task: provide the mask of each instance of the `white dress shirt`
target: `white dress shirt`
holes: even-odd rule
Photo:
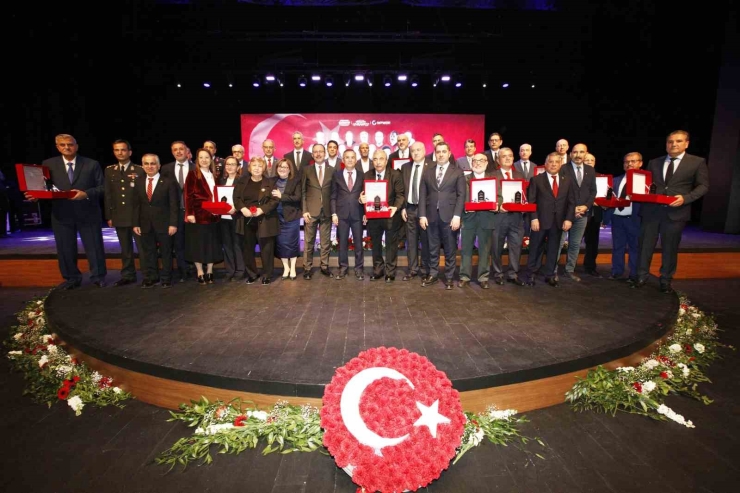
[[[158,181],[160,177],[160,173],[158,172],[157,174],[152,177],[151,176],[152,182],[152,194],[153,194],[156,188]],[[148,175],[144,178],[146,178],[146,186],[148,187],[150,177]]]
[[[675,174],[679,165],[685,154],[685,151],[675,158],[673,165],[673,173]],[[663,171],[663,176],[664,180],[667,173],[668,167],[670,163],[670,156],[666,156],[666,158],[664,162]]]
[[[615,208],[613,214],[619,216],[631,216],[632,212],[632,204],[631,201],[629,206],[625,207],[620,212],[619,208]],[[623,179],[621,180],[619,188],[616,196],[619,197],[626,185],[627,180],[625,175]]]

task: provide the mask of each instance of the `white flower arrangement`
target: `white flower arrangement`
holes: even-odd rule
[[[705,347],[703,344],[699,343],[695,343],[694,346],[694,348],[698,353],[703,354],[705,351]]]
[[[644,393],[646,394],[652,392],[656,387],[656,386],[655,382],[651,381],[647,381],[642,383],[642,388]]]
[[[669,346],[669,351],[672,353],[680,353],[682,349],[680,344],[676,343],[673,344]]]
[[[658,413],[665,416],[670,419],[689,428],[695,428],[691,420],[685,420],[684,416],[676,413],[670,408],[661,403],[657,410]]]
[[[68,405],[74,410],[76,415],[79,416],[81,413],[85,405],[82,400],[79,396],[72,396],[67,401]]]
[[[652,370],[660,365],[660,364],[661,363],[654,359],[650,359],[644,362],[643,365],[647,368]]]

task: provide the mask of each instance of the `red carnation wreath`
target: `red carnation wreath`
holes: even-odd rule
[[[408,490],[413,491],[426,486],[446,469],[461,443],[465,421],[458,394],[444,372],[439,371],[427,358],[404,349],[379,347],[365,351],[342,367],[338,368],[330,384],[326,385],[321,412],[321,425],[325,432],[323,441],[339,467],[343,468],[364,491],[390,492]]]

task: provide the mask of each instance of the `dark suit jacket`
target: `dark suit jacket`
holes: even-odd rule
[[[267,167],[267,157],[263,156],[262,157],[265,161],[265,168],[263,176],[271,178],[277,176],[276,166],[278,161],[282,160],[273,154],[272,159],[272,167],[270,168]],[[291,165],[295,168],[294,164],[291,160]],[[294,173],[298,172],[294,168]]]
[[[461,170],[466,171],[472,171],[472,167],[468,160],[467,156],[463,156],[465,157],[458,158],[456,162],[456,164]],[[488,167],[487,170],[488,172]]]
[[[247,185],[251,180],[251,176],[247,175],[243,175],[239,179],[236,184],[234,192],[234,198],[235,208],[239,211],[244,207],[248,208],[252,206],[263,209],[264,214],[257,217],[247,218],[237,222],[235,226],[235,232],[238,234],[244,234],[247,222],[257,222],[258,228],[257,233],[259,238],[263,238],[277,236],[280,230],[279,219],[277,211],[278,199],[271,194],[274,187],[275,179],[271,178],[263,177],[259,193],[256,197],[250,194]]]
[[[425,157],[430,164],[436,165],[436,161],[434,159],[434,153],[432,152],[433,153],[428,153]],[[456,162],[456,158],[455,160],[454,154],[450,153],[449,163],[455,164]]]
[[[133,226],[141,228],[142,233],[147,233],[153,231],[157,233],[167,233],[170,226],[177,227],[178,223],[179,195],[177,182],[173,177],[162,177],[161,172],[153,192],[151,201],[149,201],[146,192],[148,177],[145,175],[136,179],[135,183],[133,200],[134,222]]]
[[[656,185],[657,193],[673,196],[682,195],[685,203],[679,207],[670,207],[659,204],[644,203],[642,209],[642,218],[647,219],[657,217],[662,207],[669,207],[668,217],[675,221],[688,221],[691,217],[691,209],[690,204],[706,194],[709,188],[708,168],[704,158],[685,153],[668,184],[666,188],[663,176],[663,167],[667,156],[656,158],[649,162],[647,170],[651,172],[653,181]]]
[[[350,191],[344,176],[344,171],[337,171],[333,174],[332,181],[331,208],[331,213],[337,215],[339,219],[361,220],[363,215],[363,204],[359,203],[359,199],[361,194],[364,189],[364,175],[356,169],[353,172],[353,187]]]
[[[202,202],[214,202],[213,191],[204,177],[198,178],[197,171],[193,171],[188,173],[186,180],[184,192],[185,210],[185,216],[195,216],[196,224],[207,224],[220,221],[220,217],[202,208]]]
[[[402,175],[400,171],[386,167],[384,178],[387,182],[387,199],[389,207],[396,207],[399,212],[393,216],[393,219],[400,215],[400,211],[403,207],[405,203],[405,193],[403,183]],[[377,174],[374,168],[373,169],[364,174],[364,180],[375,180]],[[367,196],[368,201],[372,199]]]
[[[494,219],[497,215],[492,211],[465,211],[462,217],[463,225],[467,222],[472,222],[473,218],[477,218],[479,221],[480,228],[494,230]],[[470,181],[475,178],[473,173],[465,175],[465,202],[470,202]],[[484,177],[488,178],[493,177],[497,177],[497,183],[502,179],[491,172],[486,171]]]
[[[642,204],[638,202],[632,202],[632,213],[630,217],[633,222],[640,224],[640,218],[641,208]],[[613,181],[613,188],[615,196],[619,193],[619,188],[622,181],[626,179],[626,174],[622,174],[622,175],[615,177]],[[604,219],[609,218],[613,216],[616,209],[612,208],[608,208],[604,213]]]
[[[570,161],[561,167],[561,175],[564,171],[571,179],[574,190],[576,206],[586,206],[590,210],[593,206],[597,191],[596,186],[596,174],[594,168],[584,164],[582,165],[583,171],[582,184],[578,186],[575,172],[573,168],[573,164]]]
[[[388,167],[393,167],[393,160],[396,159],[400,159],[399,156],[399,150],[396,150],[389,155],[388,160]],[[410,146],[409,146],[406,151],[408,154],[408,158],[403,158],[405,159],[409,159],[409,160],[413,159],[411,157]],[[399,171],[401,170],[396,170]]]
[[[466,183],[464,173],[454,163],[450,161],[440,186],[437,185],[436,175],[437,171],[437,165],[429,166],[422,178],[420,190],[419,217],[426,217],[429,223],[440,220],[446,223],[452,222],[453,216],[462,217],[464,208],[465,192]]]
[[[404,164],[401,170],[400,170],[402,177],[404,188],[404,194],[405,196],[404,209],[411,197],[411,180],[415,163],[411,161],[408,163]],[[416,177],[419,183],[419,193],[420,193],[421,183],[423,175],[430,166],[430,162],[425,159],[424,164],[419,170],[420,176]],[[418,202],[420,198],[420,195],[416,197]]]
[[[319,217],[323,208],[324,213],[329,217],[331,213],[332,178],[337,169],[323,163],[324,169],[323,184],[319,185],[317,171],[315,166],[308,166],[302,169],[302,209],[304,213],[309,212],[312,217]]]
[[[105,209],[105,220],[113,220],[113,227],[130,227],[134,225],[133,204],[134,188],[130,186],[138,178],[146,175],[142,167],[136,164],[130,163],[125,173],[121,169],[120,164],[111,165],[106,168],[104,173],[105,179],[105,195],[104,199]]]
[[[74,201],[66,199],[52,200],[52,216],[57,222],[70,224],[79,223],[100,223],[102,219],[100,207],[100,201],[104,194],[104,175],[99,162],[77,154],[75,161],[73,181],[70,183],[63,157],[59,156],[45,160],[41,163],[49,169],[51,183],[62,191],[81,190],[87,193],[88,199]]]
[[[575,215],[575,189],[577,185],[570,175],[561,168],[559,182],[558,194],[557,198],[553,195],[549,173],[543,173],[530,180],[527,194],[529,203],[534,203],[538,206],[535,212],[530,213],[530,220],[538,219],[541,231],[549,229],[555,224],[558,229],[562,229],[562,224],[565,220],[574,221]]]
[[[522,175],[525,180],[529,181],[534,175],[537,164],[530,160],[528,160],[529,164],[529,173],[525,173],[523,169],[521,160],[517,160],[514,164],[514,169],[518,171]]]
[[[177,171],[176,168],[177,162],[173,161],[162,166],[159,173],[163,176],[170,176],[176,180],[180,194],[180,208],[184,209],[184,187],[181,187],[178,181]],[[193,162],[189,162],[188,172],[188,176],[195,171],[196,166]]]
[[[493,152],[490,148],[484,152],[484,154],[488,160],[488,166],[487,170],[492,171],[494,171],[497,167],[498,169],[498,162],[497,160],[493,158]],[[500,148],[499,151],[500,153]]]
[[[283,216],[285,221],[292,221],[298,219],[302,216],[302,203],[301,194],[302,174],[298,172],[293,178],[288,180],[280,199],[283,209]]]
[[[295,167],[294,172],[298,171],[305,166],[309,165],[312,159],[312,155],[309,151],[303,150],[301,154],[301,162],[296,166],[294,154],[294,150],[292,150],[284,155],[284,158],[289,160],[293,165]]]

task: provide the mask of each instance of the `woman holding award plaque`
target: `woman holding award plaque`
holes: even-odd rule
[[[282,280],[296,280],[296,274],[295,270],[297,258],[300,253],[299,245],[300,221],[302,214],[301,205],[301,179],[300,174],[294,171],[290,161],[283,159],[276,164],[277,180],[271,194],[279,200],[277,209],[280,227],[280,232],[277,238],[276,252],[283,264],[284,270]]]
[[[235,208],[243,214],[244,218],[241,223],[237,225],[237,233],[244,232],[243,255],[247,284],[253,284],[259,277],[254,254],[255,246],[259,242],[263,271],[262,285],[271,283],[274,259],[275,237],[279,234],[280,228],[277,210],[279,200],[271,193],[275,187],[275,179],[263,176],[266,165],[263,157],[252,157],[249,162],[248,168],[249,174],[243,176],[237,181],[234,193],[234,200]]]
[[[242,253],[243,235],[236,233],[236,223],[242,220],[243,215],[232,206],[228,214],[221,215],[219,226],[220,231],[227,277],[227,281],[236,281],[244,275],[244,265]],[[224,187],[234,187],[241,173],[238,159],[234,156],[228,156],[224,161],[224,171],[217,182],[219,193],[216,201],[233,203],[233,188]]]
[[[202,206],[203,202],[214,202],[213,192],[215,185],[215,164],[209,151],[205,149],[199,149],[196,153],[197,165],[194,172],[188,173],[185,184],[184,192],[185,202],[185,260],[192,262],[196,265],[198,283],[202,285],[214,283],[213,272],[213,264],[223,261],[218,223],[220,218],[206,210]]]

